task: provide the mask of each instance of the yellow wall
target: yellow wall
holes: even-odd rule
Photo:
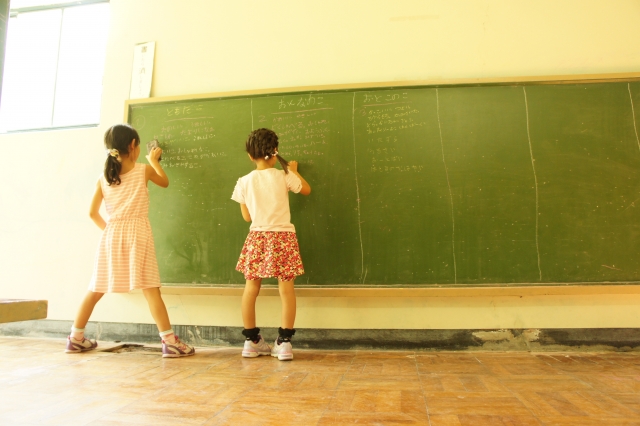
[[[111,27],[105,72],[101,124],[98,128],[0,135],[0,297],[48,299],[50,319],[72,319],[90,278],[99,232],[86,215],[95,181],[101,171],[104,157],[101,139],[105,128],[122,120],[124,102],[128,97],[134,43],[156,41],[153,97],[239,90],[348,83],[459,78],[627,72],[640,72],[640,3],[636,0],[537,0],[456,0],[452,1],[412,0],[235,1],[219,0],[111,0]],[[640,294],[618,295],[493,296],[360,298],[348,297],[307,297],[299,299],[298,327],[330,328],[429,328],[640,327]],[[238,296],[167,296],[166,300],[174,324],[241,325]],[[91,320],[119,322],[152,322],[141,294],[105,296]],[[267,296],[258,301],[259,324],[278,326],[279,298]]]

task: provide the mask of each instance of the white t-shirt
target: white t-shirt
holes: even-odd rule
[[[250,231],[284,231],[295,232],[295,227],[291,223],[288,194],[288,190],[298,194],[303,187],[300,178],[290,171],[287,175],[284,171],[273,168],[261,170],[255,170],[239,179],[234,189],[231,199],[241,204],[246,204],[252,220]]]

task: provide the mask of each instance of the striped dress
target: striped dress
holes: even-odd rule
[[[137,163],[131,171],[120,175],[122,184],[109,186],[103,176],[99,178],[107,212],[109,216],[106,227],[103,232],[95,259],[94,268],[89,290],[101,293],[113,292],[122,293],[137,289],[160,287],[160,282],[153,237],[148,217],[149,201],[144,164]]]

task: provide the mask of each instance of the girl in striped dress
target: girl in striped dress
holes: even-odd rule
[[[108,152],[103,175],[99,178],[90,208],[90,217],[103,232],[95,259],[94,269],[89,288],[77,314],[67,341],[66,353],[77,353],[95,349],[98,342],[84,338],[84,329],[96,304],[105,293],[125,293],[135,289],[141,289],[146,299],[162,340],[163,357],[179,357],[192,355],[196,352],[193,347],[180,341],[171,328],[167,310],[160,294],[160,281],[152,233],[148,217],[149,200],[147,186],[148,180],[165,189],[169,184],[169,180],[159,163],[161,148],[153,148],[147,157],[150,166],[136,162],[140,153],[140,139],[135,129],[122,123],[107,130],[103,139]],[[99,212],[103,199],[109,216],[106,222]]]

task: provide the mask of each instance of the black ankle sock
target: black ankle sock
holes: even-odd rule
[[[258,343],[260,340],[260,334],[259,336],[260,329],[258,328],[254,328],[252,329],[243,329],[242,333],[246,338],[246,340],[250,340],[254,343]]]
[[[295,334],[296,330],[294,329],[289,329],[281,328],[281,326],[278,330],[279,334],[277,341],[278,346],[284,342],[289,342],[291,341],[291,337]]]

